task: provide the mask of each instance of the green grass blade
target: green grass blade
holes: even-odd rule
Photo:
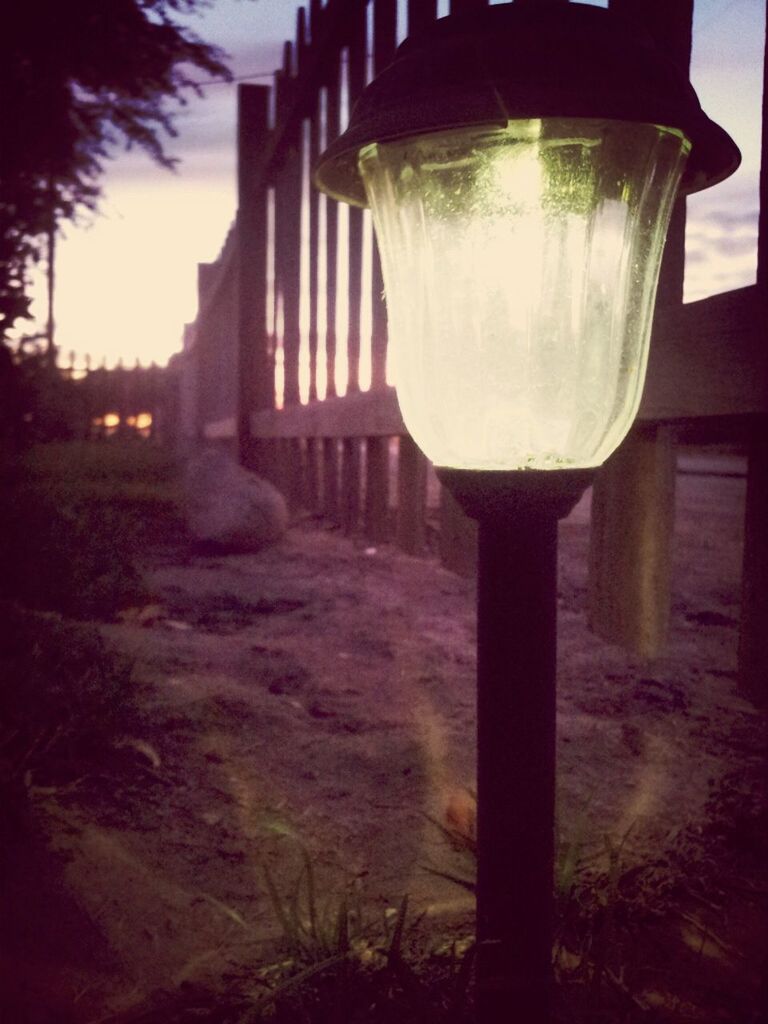
[[[408,895],[405,894],[400,904],[387,954],[388,965],[392,966],[396,960],[400,960],[402,952],[402,941],[404,928],[408,907]]]

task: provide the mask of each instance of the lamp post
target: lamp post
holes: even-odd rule
[[[463,15],[448,16],[402,44],[392,65],[368,86],[356,106],[348,128],[320,158],[315,182],[336,199],[371,207],[383,266],[395,382],[404,422],[462,508],[479,522],[478,609],[478,742],[477,1015],[482,1024],[547,1023],[551,982],[555,761],[556,558],[558,520],[570,512],[599,466],[624,438],[637,412],[644,378],[657,280],[665,235],[675,197],[717,183],[735,170],[741,156],[730,137],[704,115],[689,81],[659,53],[638,27],[607,10],[579,4],[520,0]]]

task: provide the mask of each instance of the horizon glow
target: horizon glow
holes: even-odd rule
[[[104,199],[100,212],[83,226],[65,225],[57,243],[55,311],[56,339],[60,361],[68,364],[70,351],[80,367],[88,354],[92,364],[164,363],[181,348],[184,324],[195,319],[197,308],[197,263],[216,260],[236,213],[236,85],[210,85],[202,99],[191,97],[177,118],[178,138],[168,142],[169,153],[182,159],[176,175],[153,165],[147,156],[134,151],[116,156],[103,178]],[[689,199],[685,297],[686,302],[754,282],[756,265],[764,10],[759,0],[696,0],[691,78],[706,112],[729,131],[743,152],[743,165],[729,181]],[[297,2],[262,0],[252,4],[231,0],[219,0],[190,23],[199,35],[233,53],[231,67],[235,76],[268,71],[280,65],[283,40],[294,37]],[[47,299],[43,266],[39,269],[35,289],[34,322],[19,321],[15,336],[35,333],[45,329]],[[341,394],[347,379],[341,345],[335,373]],[[346,309],[346,296],[339,294],[340,336]],[[365,360],[369,332],[363,324],[361,355]],[[403,34],[402,2],[399,35]],[[302,395],[307,391],[303,369]],[[368,371],[362,363],[363,384]]]

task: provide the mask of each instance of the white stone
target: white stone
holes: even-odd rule
[[[230,552],[250,552],[257,551],[280,539],[288,527],[288,513],[285,499],[279,490],[266,480],[242,467],[227,453],[218,449],[208,449],[188,462],[186,474],[186,507],[188,528],[194,541]]]

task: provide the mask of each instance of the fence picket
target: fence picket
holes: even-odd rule
[[[437,17],[437,0],[409,0],[408,7],[408,17],[407,21],[408,31],[408,35],[412,35],[423,30]]]
[[[489,5],[487,0],[451,0],[450,7],[451,14],[459,14],[463,15],[470,14]]]
[[[389,489],[389,439],[381,436],[368,436],[366,440],[366,467],[364,524],[366,537],[373,542],[380,542],[387,539],[389,530],[389,511],[388,507]]]
[[[348,252],[349,265],[348,288],[348,372],[347,391],[352,394],[359,390],[361,334],[362,266],[363,250],[363,211],[352,206],[349,210],[349,229]],[[359,4],[351,28],[349,50],[348,103],[350,110],[365,86],[366,54],[366,4]]]
[[[372,259],[371,304],[372,315],[371,360],[371,388],[376,389],[383,388],[386,384],[387,314],[384,299],[384,287],[378,247],[374,241]],[[374,75],[379,74],[393,59],[396,47],[397,11],[397,0],[374,0],[373,45],[373,65]]]
[[[665,641],[669,624],[671,600],[670,564],[674,517],[676,451],[672,432],[664,426],[634,429],[617,451],[600,470],[593,490],[589,574],[589,618],[592,629],[604,637],[647,658],[657,654]],[[637,18],[686,73],[690,61],[693,0],[682,0],[671,17],[667,0],[612,0],[611,7],[623,14]],[[682,305],[685,244],[685,198],[678,200],[671,220],[660,275],[657,301],[662,308]],[[634,494],[632,503],[621,500],[624,494]]]
[[[309,377],[308,398],[311,402],[318,398],[317,374],[318,370],[318,279],[319,267],[318,263],[319,243],[319,192],[309,183],[308,249],[309,287],[308,363]],[[310,172],[317,160],[319,152],[319,109],[316,101],[309,122],[309,137],[308,168]]]
[[[336,321],[338,239],[338,202],[329,198],[326,201],[326,343],[327,397],[331,398],[337,395],[335,372],[337,342]],[[332,59],[326,90],[325,133],[324,145],[339,135],[340,125],[340,65],[338,51]]]
[[[334,437],[327,437],[322,439],[322,456],[323,460],[322,473],[322,510],[325,516],[339,525],[341,521],[339,497],[339,456],[338,452],[339,444],[338,439]]]
[[[404,435],[399,438],[398,449],[398,493],[397,516],[397,540],[399,547],[410,554],[422,554],[425,548],[425,517],[427,493],[427,460],[423,454],[409,435]]]
[[[341,488],[341,523],[344,533],[348,535],[354,534],[358,529],[360,513],[360,499],[361,471],[360,467],[361,451],[360,439],[356,437],[344,437],[342,447]]]
[[[236,236],[238,251],[238,347],[237,370],[238,384],[237,435],[240,458],[243,463],[257,465],[260,461],[256,440],[251,437],[250,420],[252,410],[270,408],[274,401],[274,380],[268,350],[267,325],[267,191],[262,182],[257,180],[256,169],[269,129],[269,88],[258,85],[240,85],[238,89],[238,207]]]
[[[762,416],[751,421],[745,518],[740,630],[738,660],[739,683],[742,689],[754,702],[763,707],[768,706],[768,605],[768,470],[768,417]],[[763,72],[763,106],[760,179],[759,186],[760,204],[757,262],[757,283],[763,324],[768,306],[768,23],[765,36]]]

